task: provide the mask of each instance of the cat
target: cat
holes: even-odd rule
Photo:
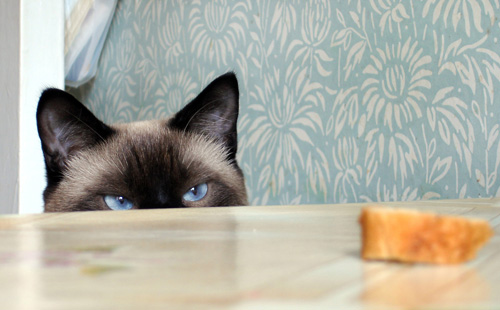
[[[226,73],[213,81],[193,100],[168,119],[137,122],[125,124],[106,125],[69,93],[53,88],[46,89],[40,96],[37,111],[37,125],[45,161],[47,184],[43,194],[45,212],[143,209],[158,208],[229,206],[248,205],[244,176],[236,160],[237,146],[237,122],[239,111],[239,90],[235,73]]]

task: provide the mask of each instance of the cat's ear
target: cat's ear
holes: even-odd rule
[[[228,149],[230,159],[234,159],[237,151],[237,121],[239,109],[239,96],[238,83],[234,73],[228,73],[217,78],[211,83],[192,101],[174,116],[170,123],[170,125],[183,131],[191,131],[203,134],[214,138],[225,145]]]
[[[80,151],[88,148],[104,140],[112,134],[114,131],[99,120],[81,103],[71,95],[61,90],[55,89],[47,89],[42,94],[39,100],[37,111],[37,124],[39,136],[41,140],[47,171],[47,176],[49,183],[53,181],[56,182],[60,179],[69,159]]]

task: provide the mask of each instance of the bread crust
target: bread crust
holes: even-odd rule
[[[377,206],[366,206],[362,211],[359,220],[362,230],[362,246],[361,255],[363,259],[372,260],[391,260],[409,263],[457,264],[473,259],[478,251],[493,235],[493,231],[488,222],[480,219],[472,219],[456,216],[447,216],[407,209],[393,208]]]

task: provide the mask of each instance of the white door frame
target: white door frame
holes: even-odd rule
[[[38,99],[42,90],[48,87],[64,88],[64,0],[2,0],[0,4],[0,38],[8,40],[1,45],[9,47],[7,51],[2,51],[1,66],[6,64],[10,70],[1,70],[0,75],[0,93],[10,94],[6,96],[0,94],[1,105],[0,122],[0,130],[0,172],[5,174],[1,176],[0,201],[0,213],[38,213],[43,211],[42,193],[46,183],[42,153],[36,127],[36,110]]]

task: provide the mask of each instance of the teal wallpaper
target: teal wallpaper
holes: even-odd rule
[[[240,81],[241,113],[239,124],[240,164],[245,173],[251,204],[328,203],[500,196],[500,180],[498,176],[500,161],[500,20],[499,0],[343,0],[337,1],[307,0],[248,0],[240,1],[120,0],[95,79],[83,87],[72,91],[106,122],[122,122],[165,117],[178,110],[215,77],[228,71],[235,71]]]

